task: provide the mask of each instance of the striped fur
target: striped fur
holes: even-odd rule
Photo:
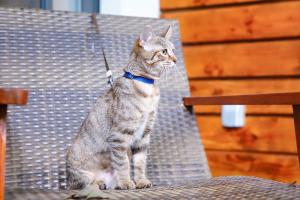
[[[90,111],[83,122],[77,135],[67,153],[67,174],[68,184],[70,189],[81,189],[92,184],[97,184],[100,189],[110,188],[111,189],[127,189],[151,187],[152,183],[146,178],[146,167],[147,151],[155,119],[160,94],[157,86],[144,83],[122,77],[118,77],[115,81],[112,88],[106,91],[103,96],[99,97],[95,104]],[[171,31],[171,27],[161,36],[157,36],[153,34],[149,27],[146,27],[144,32],[140,36],[135,45],[131,55],[129,63],[125,70],[134,74],[155,79],[159,79],[166,69],[174,66],[176,59],[173,52],[174,45],[169,41]],[[130,162],[128,155],[128,150],[132,150],[134,169],[134,177],[132,182],[130,176]]]

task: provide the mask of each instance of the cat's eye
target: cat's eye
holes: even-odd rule
[[[167,49],[163,49],[165,50],[162,50],[162,53],[165,55],[167,55]]]

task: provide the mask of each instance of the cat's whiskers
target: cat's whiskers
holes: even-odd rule
[[[175,70],[179,76],[182,82],[186,81],[185,80],[185,79],[180,70],[179,71],[177,66],[174,67]]]

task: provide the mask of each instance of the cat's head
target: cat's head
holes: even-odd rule
[[[176,61],[176,57],[174,53],[174,46],[170,39],[172,35],[172,28],[173,27],[169,26],[166,31],[161,34],[157,35],[153,33],[151,26],[146,26],[144,30],[140,35],[136,42],[131,57],[140,65],[133,68],[132,71],[137,75],[143,76],[155,79],[157,79],[161,77],[165,71],[175,66]]]

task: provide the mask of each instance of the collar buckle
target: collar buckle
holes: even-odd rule
[[[127,76],[128,78],[133,80],[134,79],[134,75],[130,73],[128,73]]]

